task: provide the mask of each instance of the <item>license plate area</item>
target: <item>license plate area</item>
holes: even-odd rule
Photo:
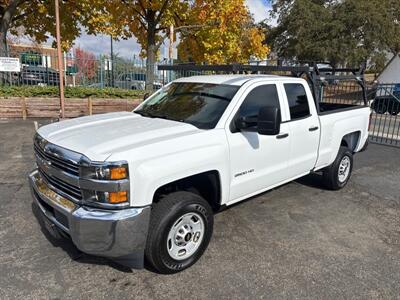
[[[37,195],[37,199],[40,205],[45,209],[47,213],[51,213],[50,214],[56,221],[62,225],[67,229],[69,229],[69,224],[68,217],[62,213],[55,209],[47,203],[41,199],[39,195]]]
[[[45,217],[43,217],[43,220],[44,226],[49,234],[54,238],[57,239],[61,239],[61,236],[59,231],[55,224],[54,224],[49,220]]]

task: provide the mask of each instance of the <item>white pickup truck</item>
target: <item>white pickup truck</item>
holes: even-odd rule
[[[143,266],[144,259],[160,273],[174,273],[189,267],[199,259],[209,244],[213,230],[213,212],[313,172],[321,171],[327,188],[336,190],[344,187],[350,178],[353,165],[353,154],[362,150],[367,140],[370,109],[367,105],[333,104],[315,102],[307,81],[297,78],[263,75],[213,75],[182,78],[174,81],[156,92],[133,111],[90,116],[58,122],[39,128],[34,138],[34,145],[37,167],[29,176],[34,201],[40,209],[43,223],[54,234],[64,233],[82,252],[110,258],[131,267]]]

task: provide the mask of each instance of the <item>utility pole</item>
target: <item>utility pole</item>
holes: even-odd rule
[[[56,34],[57,48],[59,76],[59,83],[60,105],[60,119],[64,119],[65,117],[65,113],[64,92],[64,86],[63,67],[63,63],[61,45],[60,23],[59,6],[59,0],[55,0],[55,4],[56,24]]]

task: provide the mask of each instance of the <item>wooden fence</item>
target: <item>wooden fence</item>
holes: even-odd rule
[[[13,98],[0,98],[0,118],[58,118],[60,114],[60,102],[58,98],[34,98],[17,97]],[[138,99],[111,99],[89,98],[84,99],[78,98],[67,98],[65,101],[65,114],[66,118],[72,118],[87,115],[121,111],[131,111],[142,101]]]

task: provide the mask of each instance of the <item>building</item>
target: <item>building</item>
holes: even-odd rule
[[[397,54],[393,56],[393,57],[388,63],[378,77],[377,80],[379,83],[384,84],[400,83],[400,53]]]
[[[9,44],[9,51],[11,57],[19,57],[22,65],[29,65],[45,67],[54,69],[58,70],[57,50],[49,46],[41,45],[16,44],[15,44]]]

